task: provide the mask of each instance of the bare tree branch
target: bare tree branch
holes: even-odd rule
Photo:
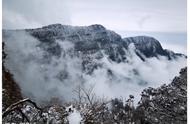
[[[28,98],[21,100],[11,105],[3,112],[2,116],[3,118],[7,116],[8,114],[17,109],[17,111],[19,107],[20,108],[19,104],[20,105],[21,105],[26,102],[28,102],[32,104],[33,106],[39,110],[40,110],[41,113],[42,109],[38,107],[36,103],[32,101]]]

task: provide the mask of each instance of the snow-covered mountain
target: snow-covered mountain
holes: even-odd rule
[[[111,97],[124,96],[124,97],[130,94],[140,94],[139,91],[149,86],[159,86],[161,82],[167,82],[175,76],[181,68],[185,66],[186,62],[186,56],[182,54],[173,52],[169,50],[163,49],[159,41],[152,37],[144,36],[131,37],[123,38],[118,34],[113,31],[107,29],[101,25],[79,26],[73,26],[57,24],[54,24],[35,29],[11,30],[3,30],[3,41],[5,44],[5,52],[7,56],[5,63],[6,68],[9,69],[14,76],[15,80],[19,83],[23,93],[27,96],[33,97],[39,100],[54,96],[59,96],[64,98],[62,99],[67,99],[71,97],[63,94],[70,94],[75,87],[79,85],[84,85],[84,87],[95,86],[94,91],[99,95],[103,95]],[[52,91],[52,95],[48,93]]]
[[[43,43],[51,44],[55,43],[55,40],[63,40],[69,41],[75,44],[75,49],[76,51],[80,51],[84,53],[93,53],[101,50],[105,50],[105,51],[113,61],[120,61],[125,59],[124,55],[125,53],[123,49],[127,49],[130,43],[134,43],[136,48],[147,57],[154,57],[159,55],[168,57],[170,59],[178,57],[176,56],[181,56],[181,54],[177,54],[172,52],[172,54],[167,50],[163,49],[159,41],[152,37],[144,36],[130,37],[122,39],[121,36],[113,31],[107,29],[101,25],[95,25],[76,27],[78,26],[72,26],[57,24],[52,24],[54,25],[49,25],[41,28],[35,29],[31,29],[25,30],[28,32],[33,36],[37,38]],[[52,46],[48,46],[51,48],[47,49],[53,54],[61,55],[60,54],[60,48],[57,44]]]
[[[127,61],[126,54],[126,50],[128,49],[129,45],[133,43],[136,49],[135,50],[136,54],[144,61],[148,56],[148,58],[153,57],[163,56],[169,59],[174,59],[178,57],[184,57],[186,56],[178,53],[171,52],[173,51],[163,49],[159,41],[152,37],[144,36],[131,37],[123,38],[122,40],[121,36],[113,31],[107,29],[101,25],[96,24],[96,25],[85,26],[81,26],[81,27],[57,24],[53,24],[53,25],[44,26],[44,27],[36,29],[26,29],[25,31],[27,32],[39,40],[40,42],[39,46],[47,51],[49,56],[47,57],[56,56],[60,56],[62,51],[61,48],[62,50],[61,45],[56,42],[58,40],[63,42],[65,41],[70,42],[74,44],[74,50],[75,54],[82,53],[83,57],[83,64],[90,63],[89,59],[92,59],[92,54],[96,54],[96,58],[101,59],[103,56],[102,52],[108,56],[112,61],[119,62]],[[4,37],[5,35],[10,34],[6,32],[13,32],[11,31],[4,31]],[[18,30],[21,31],[23,30]]]

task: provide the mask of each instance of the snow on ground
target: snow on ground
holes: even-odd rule
[[[82,119],[80,113],[81,112],[78,112],[75,108],[73,112],[74,113],[71,113],[68,117],[69,123],[72,124],[80,124],[80,122]]]

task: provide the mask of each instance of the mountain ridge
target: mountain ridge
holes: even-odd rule
[[[148,36],[143,36],[129,37],[123,38],[118,34],[113,31],[106,29],[104,26],[97,24],[92,25],[88,26],[74,26],[58,24],[51,24],[53,25],[44,26],[41,28],[30,29],[8,30],[3,30],[3,34],[6,34],[6,32],[17,31],[25,31],[42,42],[42,43],[46,43],[50,45],[55,47],[56,48],[51,48],[55,53],[59,54],[59,52],[60,46],[59,46],[52,42],[55,42],[55,40],[68,41],[74,42],[76,51],[86,52],[89,51],[97,51],[101,49],[103,49],[108,53],[112,53],[109,55],[112,60],[117,61],[119,62],[124,60],[124,53],[123,48],[128,49],[129,44],[133,43],[135,46],[137,50],[137,54],[144,62],[144,60],[143,56],[138,53],[138,51],[147,57],[153,57],[164,56],[168,58],[169,59],[174,59],[177,57],[181,56],[186,57],[186,56],[180,53],[176,53],[170,50],[167,50],[163,48],[159,41],[152,37]],[[117,56],[118,55],[114,56],[112,52],[114,48],[121,58],[119,60]]]

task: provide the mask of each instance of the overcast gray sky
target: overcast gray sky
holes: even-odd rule
[[[185,0],[3,0],[3,28],[32,28],[50,24],[57,23],[73,25],[80,25],[101,24],[105,26],[106,28],[117,31],[139,31],[162,32],[186,32],[186,9],[187,9],[186,5],[187,1]]]

